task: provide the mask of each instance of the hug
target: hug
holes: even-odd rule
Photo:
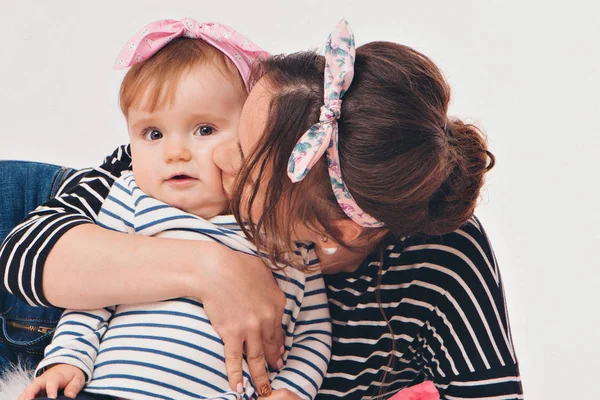
[[[480,129],[447,114],[451,90],[438,67],[425,55],[395,42],[373,42],[357,47],[350,26],[342,19],[328,38],[323,56],[311,51],[273,56],[225,24],[162,20],[147,25],[126,43],[114,66],[128,69],[118,96],[129,134],[129,143],[116,149],[99,167],[83,170],[26,162],[0,162],[0,177],[15,195],[2,200],[0,264],[3,280],[1,371],[7,375],[18,361],[36,372],[20,399],[70,398],[85,399],[336,399],[396,398],[401,399],[523,399],[517,357],[513,347],[500,272],[484,228],[474,212],[486,174],[496,162]]]

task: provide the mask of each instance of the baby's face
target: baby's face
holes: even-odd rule
[[[190,213],[206,218],[227,212],[229,204],[224,192],[220,169],[213,163],[213,152],[219,143],[233,139],[236,135],[241,111],[245,97],[238,84],[227,77],[214,66],[210,64],[196,66],[185,76],[181,78],[173,104],[150,112],[131,107],[128,111],[127,119],[133,160],[133,172],[138,186],[147,194],[161,201]]]

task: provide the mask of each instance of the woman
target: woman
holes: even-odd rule
[[[354,37],[342,34],[327,46],[328,60],[309,52],[265,60],[256,71],[257,82],[242,112],[238,140],[216,149],[213,159],[223,170],[224,190],[231,195],[234,214],[246,223],[246,234],[274,260],[296,263],[294,242],[312,241],[327,280],[334,334],[333,358],[319,396],[323,398],[388,396],[404,387],[423,380],[433,380],[443,398],[522,398],[522,392],[497,265],[484,232],[473,213],[485,173],[495,162],[477,128],[447,117],[450,91],[439,70],[428,58],[410,48],[387,42],[368,43],[354,52]],[[79,184],[32,213],[3,243],[0,264],[5,265],[4,286],[30,304],[82,308],[191,296],[201,298],[215,328],[225,343],[228,373],[233,388],[241,378],[241,355],[244,348],[255,384],[265,385],[264,359],[276,365],[281,341],[279,325],[285,300],[266,268],[246,257],[206,243],[190,243],[131,236],[105,231],[92,223],[115,176],[130,168],[131,159],[125,146],[82,179]],[[164,260],[175,260],[168,274],[162,270]],[[118,273],[121,285],[108,285]],[[227,268],[212,268],[227,262]]]

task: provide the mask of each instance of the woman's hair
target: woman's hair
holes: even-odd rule
[[[178,85],[182,77],[194,67],[198,65],[213,63],[222,74],[238,83],[240,89],[246,96],[246,89],[243,81],[237,69],[231,60],[221,51],[201,39],[182,38],[176,38],[147,60],[131,67],[125,76],[122,82],[119,95],[120,107],[126,118],[130,107],[139,107],[151,113],[156,109],[173,103]]]
[[[364,229],[365,235],[375,235],[383,229],[398,237],[420,234],[440,235],[454,231],[467,221],[473,213],[486,172],[494,166],[494,159],[480,130],[475,126],[447,116],[450,89],[441,72],[429,58],[406,46],[387,42],[373,42],[360,47],[356,51],[354,79],[343,100],[339,125],[339,147],[341,174],[350,192],[363,211],[386,224],[384,228]],[[266,130],[239,173],[234,196],[233,210],[238,220],[244,219],[244,230],[260,249],[270,254],[271,261],[285,261],[283,254],[295,250],[291,247],[294,225],[303,224],[317,232],[331,236],[344,246],[352,247],[350,243],[344,243],[334,224],[336,220],[347,218],[334,197],[328,174],[325,156],[316,164],[303,181],[293,184],[287,176],[288,160],[297,141],[318,120],[323,102],[324,58],[312,52],[301,52],[285,56],[277,56],[261,61],[255,66],[254,82],[261,77],[272,94]],[[262,213],[258,221],[242,218],[263,193],[265,198]],[[243,189],[250,177],[256,183],[248,195]]]

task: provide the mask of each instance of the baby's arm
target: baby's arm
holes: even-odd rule
[[[45,350],[45,357],[37,367],[36,376],[42,372],[25,390],[19,400],[30,400],[35,398],[41,391],[45,390],[48,397],[56,398],[58,390],[64,389],[65,396],[74,398],[81,390],[85,384],[91,380],[101,339],[108,327],[108,323],[114,312],[114,307],[91,311],[82,311],[66,310],[60,320],[54,335],[53,341]]]
[[[115,307],[107,307],[102,309],[89,311],[66,310],[63,314],[56,329],[52,342],[45,350],[45,356],[36,369],[36,375],[55,364],[69,364],[82,370],[86,376],[86,383],[91,380],[101,339],[108,327],[108,322],[114,313]]]
[[[322,276],[319,274],[306,277],[305,294],[295,327],[293,344],[290,350],[284,367],[272,382],[272,389],[288,389],[303,399],[314,399],[323,381],[331,355],[331,346],[332,342],[331,325],[325,286]]]

